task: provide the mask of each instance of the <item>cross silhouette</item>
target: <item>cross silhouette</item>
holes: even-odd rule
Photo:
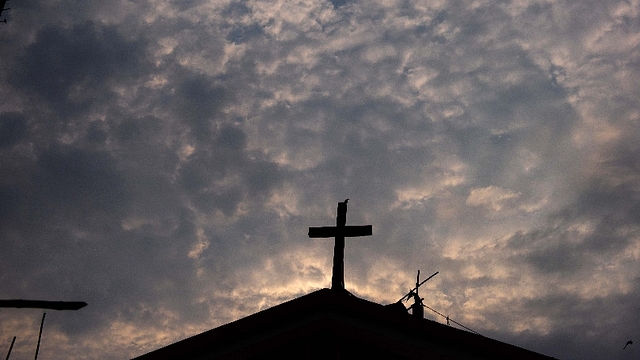
[[[332,290],[345,290],[344,279],[344,259],[345,237],[349,237],[372,236],[372,225],[356,226],[346,226],[346,218],[348,198],[343,202],[339,202],[337,210],[336,226],[314,227],[310,227],[308,234],[310,238],[327,238],[334,237],[335,239],[333,262],[332,285]]]

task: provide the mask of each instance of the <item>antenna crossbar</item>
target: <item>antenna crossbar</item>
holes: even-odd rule
[[[406,295],[401,298],[398,302],[406,301],[414,295],[414,292],[417,292],[419,287],[429,280],[435,276],[440,272],[438,271],[436,272],[423,281],[419,283],[416,283],[416,287],[410,290]]]

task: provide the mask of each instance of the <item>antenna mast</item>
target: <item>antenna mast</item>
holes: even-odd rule
[[[16,340],[16,336],[14,336],[10,347],[5,360],[9,360],[10,355],[13,347]]]
[[[420,318],[424,318],[424,308],[423,310],[424,305],[422,301],[424,298],[419,298],[419,287],[439,273],[439,270],[420,283],[420,269],[418,272],[416,280],[416,284],[415,288],[411,289],[408,293],[399,300],[398,303],[401,303],[402,301],[406,301],[413,297],[415,303],[410,306],[413,315]]]

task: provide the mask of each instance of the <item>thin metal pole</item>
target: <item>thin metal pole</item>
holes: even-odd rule
[[[43,315],[40,328],[38,340],[35,356],[34,360],[37,360],[40,344],[43,328],[46,313],[43,313]]]
[[[7,355],[5,360],[9,360],[10,354],[14,345],[16,338],[16,336],[14,336],[10,347]]]

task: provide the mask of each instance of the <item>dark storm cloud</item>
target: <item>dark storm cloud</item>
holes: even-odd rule
[[[8,147],[16,144],[27,135],[27,131],[26,120],[22,114],[10,112],[0,114],[0,148],[4,147]]]
[[[54,146],[38,154],[37,162],[30,158],[23,157],[20,163],[4,162],[3,166],[7,173],[3,178],[3,193],[6,215],[2,230],[25,231],[29,232],[37,231],[33,224],[38,223],[44,229],[58,221],[71,221],[86,227],[100,226],[111,221],[117,221],[125,211],[128,193],[122,177],[109,154],[102,152],[85,151],[81,149],[67,146]]]
[[[85,213],[89,211],[102,211],[109,212],[116,211],[124,206],[127,195],[121,178],[114,166],[113,161],[108,154],[87,152],[79,149],[64,148],[52,148],[41,155],[38,162],[39,169],[34,178],[35,187],[42,193],[43,198],[51,201],[50,206],[75,209]]]
[[[184,11],[192,8],[202,4],[205,0],[172,0],[171,3],[173,5],[180,11]]]
[[[18,216],[22,201],[23,194],[19,188],[15,186],[0,186],[0,223],[4,224],[14,218]]]
[[[331,4],[335,7],[333,8],[338,8],[348,3],[350,1],[348,0],[330,0]]]
[[[144,66],[145,50],[145,40],[129,41],[119,34],[116,28],[89,22],[66,29],[54,27],[41,29],[36,36],[35,42],[29,45],[19,59],[13,83],[20,89],[44,99],[48,105],[68,116],[115,98],[110,86],[134,76],[139,76]]]
[[[199,141],[206,141],[211,140],[211,136],[212,126],[215,126],[216,117],[220,116],[221,107],[225,104],[225,96],[228,96],[223,88],[213,85],[211,81],[208,77],[201,75],[195,75],[181,82],[176,91],[175,103],[176,109],[176,113],[190,126],[192,135]]]
[[[509,240],[510,245],[521,251],[527,249],[529,262],[543,271],[570,273],[590,268],[626,250],[629,246],[634,244],[634,238],[639,224],[640,198],[635,187],[635,175],[629,176],[629,174],[638,174],[638,163],[635,159],[635,145],[630,148],[621,144],[625,149],[614,149],[608,155],[608,161],[599,165],[603,177],[593,177],[585,185],[571,206],[550,217],[546,228],[539,229],[526,234],[518,233]],[[574,229],[575,223],[589,222],[591,228],[587,234],[578,234]]]
[[[633,290],[625,294],[606,296],[596,293],[592,294],[592,298],[587,300],[571,294],[554,295],[527,300],[513,304],[503,304],[505,307],[493,309],[495,313],[488,312],[485,314],[497,319],[504,319],[508,312],[513,312],[523,320],[534,317],[550,319],[552,331],[542,336],[530,330],[523,331],[516,334],[492,331],[484,334],[493,337],[528,348],[537,348],[542,352],[560,359],[584,359],[591,358],[600,359],[633,357],[632,348],[627,354],[621,351],[628,338],[635,332],[628,332],[638,320],[638,307],[634,300],[638,295],[638,281],[636,277]],[[586,331],[576,334],[575,329],[580,326],[599,329],[603,331]],[[612,313],[611,308],[627,308],[630,312]]]
[[[526,254],[524,257],[525,262],[534,266],[537,271],[552,273],[558,273],[565,274],[574,273],[581,270],[586,266],[585,259],[589,254],[585,254],[585,250],[583,244],[572,244],[569,240],[570,233],[564,229],[557,229],[548,231],[536,231],[526,234],[518,233],[509,240],[510,245],[521,251],[525,249]],[[522,258],[516,257],[514,264],[522,263]]]
[[[253,24],[248,26],[240,25],[242,26],[236,26],[233,30],[229,32],[227,39],[231,42],[238,44],[246,42],[251,40],[252,38],[263,34],[262,27],[257,24]]]
[[[242,130],[228,125],[222,125],[208,145],[190,155],[189,159],[181,167],[179,173],[179,181],[190,195],[193,202],[199,209],[207,212],[217,208],[229,216],[233,215],[241,201],[254,201],[263,202],[273,188],[279,184],[282,177],[281,171],[276,164],[257,158],[253,158],[246,150],[246,137]]]
[[[640,167],[640,162],[638,158],[640,150],[636,144],[630,144],[625,141],[605,153],[607,160],[598,164],[599,175],[592,178],[578,200],[575,211],[584,216],[595,217],[602,219],[602,226],[638,225],[640,221],[639,213],[640,199],[636,186],[637,178]]]

